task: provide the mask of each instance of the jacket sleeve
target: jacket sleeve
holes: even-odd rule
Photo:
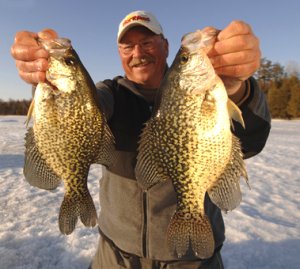
[[[97,83],[96,84],[97,94],[98,100],[97,100],[101,108],[101,109],[105,116],[107,120],[107,121],[112,117],[114,109],[114,100],[112,88],[113,86],[113,80],[106,79],[108,80],[101,81]]]
[[[265,145],[270,132],[271,124],[271,119],[265,95],[260,89],[258,84],[255,79],[251,77],[250,79],[250,95],[246,101],[240,106],[245,124],[245,129],[239,124],[234,122],[234,134],[240,139],[242,146],[242,150],[245,158],[251,157],[261,152]]]

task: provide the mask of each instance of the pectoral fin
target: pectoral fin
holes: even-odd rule
[[[34,98],[33,98],[29,107],[26,120],[25,125],[26,123],[26,128],[27,128],[31,118],[34,111]]]
[[[240,123],[243,127],[245,130],[245,125],[244,121],[242,117],[242,113],[238,106],[232,101],[229,99],[228,98],[227,106],[230,118]],[[231,120],[231,124],[232,128],[234,128],[232,122]]]

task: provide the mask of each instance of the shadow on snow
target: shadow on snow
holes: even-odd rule
[[[13,168],[11,169],[18,168],[23,168],[24,162],[24,155],[19,154],[13,155],[15,154],[1,154],[0,157],[0,169],[6,169]]]
[[[56,268],[65,269],[84,269],[88,267],[91,260],[85,257],[81,257],[77,253],[73,253],[66,247],[65,237],[61,235],[56,237],[34,235],[24,238],[18,239],[16,233],[8,232],[5,236],[0,239],[1,251],[0,259],[1,269],[9,269],[14,268],[23,269],[52,269]]]
[[[271,269],[294,268],[298,268],[300,261],[299,253],[300,251],[300,239],[292,239],[281,241],[276,242],[276,238],[273,238],[274,242],[268,242],[257,239],[258,240],[251,240],[237,243],[225,242],[224,246],[222,250],[222,254],[225,268],[232,269]]]

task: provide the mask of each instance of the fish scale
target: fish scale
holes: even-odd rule
[[[105,165],[111,164],[113,160],[114,139],[96,99],[96,89],[94,84],[71,45],[68,39],[56,39],[47,41],[40,40],[40,44],[49,52],[49,68],[46,73],[47,83],[38,83],[28,118],[33,114],[34,121],[26,136],[24,174],[27,181],[34,186],[45,189],[55,189],[63,180],[65,192],[59,215],[59,229],[64,234],[72,233],[79,217],[84,225],[89,227],[97,225],[97,216],[95,207],[87,186],[87,178],[91,163],[99,163]]]
[[[146,125],[142,132],[138,150],[137,163],[135,171],[137,180],[141,187],[146,190],[159,183],[166,180],[172,180],[177,199],[177,207],[166,232],[170,250],[176,252],[179,257],[185,256],[190,247],[199,258],[206,259],[212,256],[215,249],[214,238],[210,222],[205,213],[204,204],[206,193],[208,193],[212,201],[221,209],[225,211],[234,209],[241,201],[239,182],[241,175],[247,179],[247,175],[239,141],[231,132],[231,118],[238,120],[243,126],[243,121],[240,110],[229,100],[224,86],[220,78],[216,74],[206,54],[213,44],[218,31],[212,28],[208,28],[204,31],[197,31],[184,36],[181,43],[181,47],[168,71],[160,88],[153,115]]]

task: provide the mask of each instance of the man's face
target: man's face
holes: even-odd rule
[[[146,28],[141,26],[130,28],[126,33],[125,33],[120,42],[118,48],[123,68],[128,79],[142,85],[146,88],[158,88],[163,78],[166,66],[166,61],[168,54],[168,42],[160,35],[156,35]]]

